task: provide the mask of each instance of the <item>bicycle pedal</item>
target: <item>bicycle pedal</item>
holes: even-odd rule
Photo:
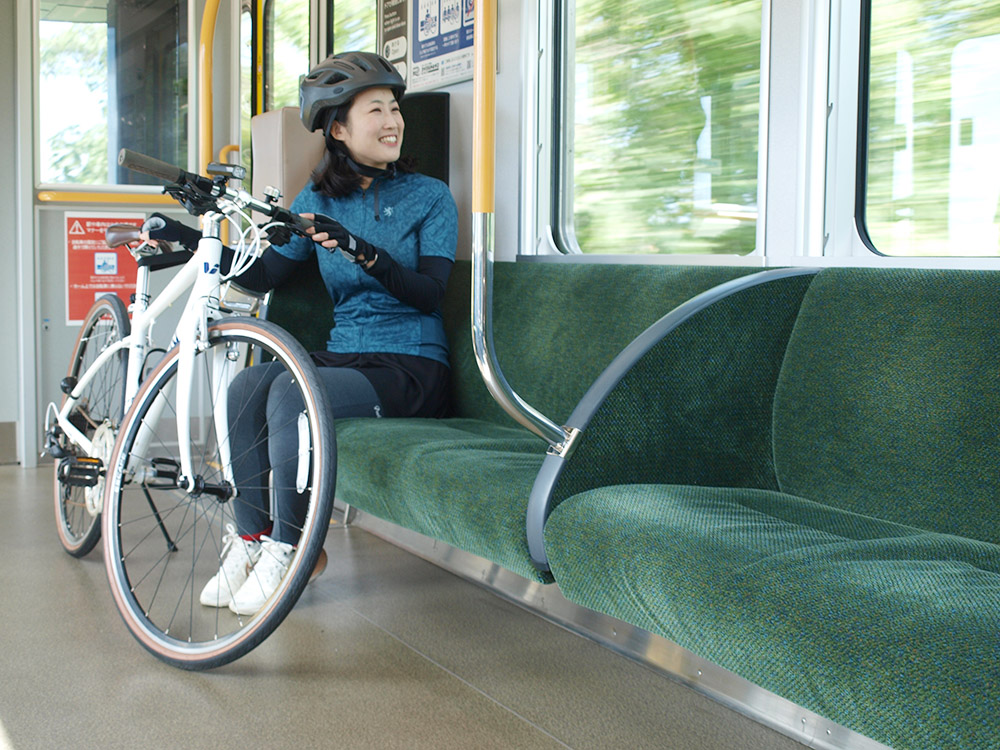
[[[104,474],[103,462],[99,458],[85,457],[67,457],[62,460],[59,466],[58,474],[60,482],[66,485],[87,488],[96,486]]]

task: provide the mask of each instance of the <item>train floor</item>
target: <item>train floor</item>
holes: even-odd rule
[[[210,672],[185,672],[156,661],[129,635],[114,608],[105,577],[101,546],[80,561],[64,554],[54,533],[51,466],[34,469],[0,466],[0,502],[5,519],[0,528],[0,750],[103,748],[212,748],[422,748],[468,750],[484,748],[647,748],[695,750],[802,748],[796,742],[652,670],[559,627],[354,526],[331,528],[326,547],[331,562],[324,575],[311,584],[289,617],[269,639],[242,660]]]

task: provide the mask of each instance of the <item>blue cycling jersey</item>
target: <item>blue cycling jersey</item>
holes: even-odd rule
[[[322,213],[338,221],[350,232],[388,253],[396,262],[415,271],[421,256],[435,256],[454,261],[457,242],[457,209],[448,187],[441,181],[419,174],[398,174],[393,178],[376,178],[368,189],[356,191],[343,198],[332,198],[314,190],[310,182],[291,204],[295,213]],[[391,353],[423,356],[448,364],[448,349],[440,311],[424,314],[394,297],[375,279],[337,250],[329,251],[308,238],[294,237],[289,243],[275,249],[290,260],[306,260],[316,252],[320,272],[334,305],[334,323],[327,345],[328,351],[340,353]]]

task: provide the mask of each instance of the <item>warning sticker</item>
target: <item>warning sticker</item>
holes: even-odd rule
[[[142,225],[145,215],[136,213],[118,214],[107,214],[66,212],[65,219],[67,285],[66,292],[67,325],[80,324],[96,298],[107,293],[117,294],[127,306],[135,286],[137,267],[135,260],[126,248],[108,248],[105,239],[106,227],[116,224]]]

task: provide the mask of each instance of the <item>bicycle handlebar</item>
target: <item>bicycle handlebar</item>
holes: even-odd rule
[[[178,190],[169,188],[164,189],[176,197],[193,213],[192,207],[200,208],[200,214],[211,204],[215,204],[215,198],[223,197],[240,203],[281,223],[290,224],[301,230],[311,227],[313,223],[276,204],[256,199],[244,191],[235,191],[227,187],[224,179],[218,182],[206,177],[188,172],[176,166],[149,156],[124,148],[119,151],[118,163],[125,168],[153,176],[180,187],[185,195],[193,201],[186,202],[178,197]]]
[[[189,181],[191,177],[197,177],[173,165],[155,158],[125,148],[121,148],[118,157],[118,164],[130,170],[144,173],[172,183],[182,184]]]

